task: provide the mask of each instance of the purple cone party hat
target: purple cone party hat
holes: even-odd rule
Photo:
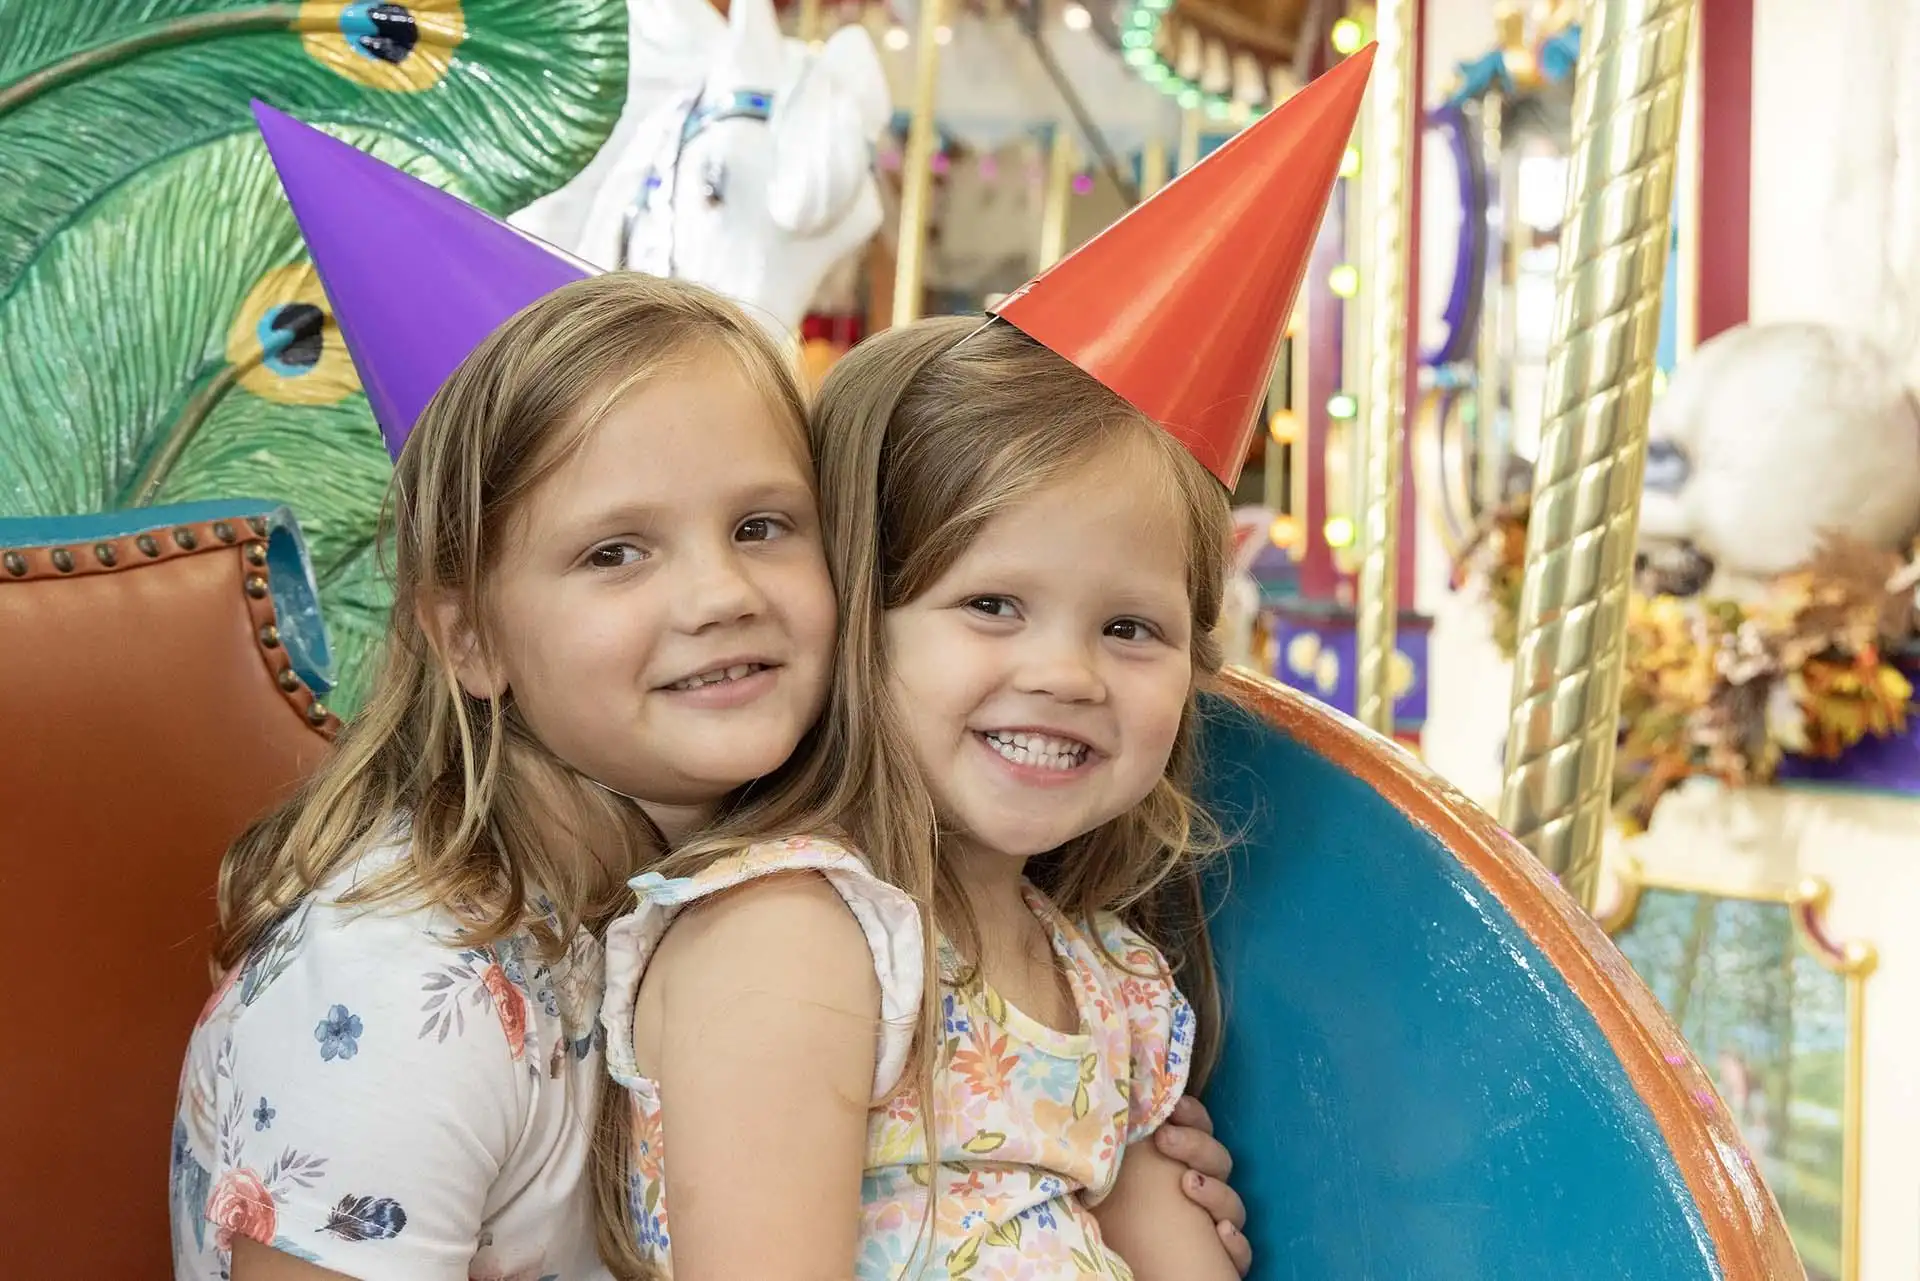
[[[593,268],[508,224],[309,125],[255,100],[252,109],[386,443],[396,459],[423,408],[450,374],[484,339],[514,313],[560,287],[594,274]]]

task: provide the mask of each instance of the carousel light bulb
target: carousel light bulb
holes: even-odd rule
[[[1331,32],[1331,43],[1333,48],[1342,55],[1350,55],[1359,49],[1363,41],[1363,33],[1360,23],[1351,18],[1341,18],[1334,23]]]
[[[910,42],[910,35],[903,26],[896,25],[888,28],[883,37],[883,44],[890,51],[899,52],[905,50]]]
[[[1076,3],[1068,3],[1061,12],[1062,23],[1068,30],[1083,31],[1088,30],[1092,22],[1090,13],[1083,5]]]
[[[937,44],[944,47],[950,43],[953,37],[953,31],[950,26],[942,25],[935,29],[935,39]]]
[[[1341,178],[1351,179],[1359,174],[1361,167],[1361,155],[1358,148],[1350,145],[1343,151],[1338,172]]]
[[[1357,414],[1357,400],[1351,393],[1341,392],[1330,397],[1327,403],[1327,412],[1332,419],[1343,421],[1351,420]]]
[[[1198,105],[1201,98],[1200,92],[1197,88],[1190,86],[1181,90],[1177,96],[1177,101],[1181,107],[1190,109]]]
[[[1329,547],[1339,549],[1353,545],[1355,533],[1354,522],[1347,516],[1336,516],[1327,520],[1323,528],[1324,537]]]
[[[1359,274],[1357,268],[1350,264],[1343,263],[1331,269],[1328,278],[1329,287],[1335,295],[1344,299],[1350,299],[1357,294],[1359,283]]]
[[[1122,56],[1128,64],[1137,68],[1144,69],[1158,62],[1158,55],[1150,48],[1136,46],[1127,48]]]

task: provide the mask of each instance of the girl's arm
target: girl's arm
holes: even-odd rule
[[[856,1258],[869,1100],[873,1088],[880,995],[872,957],[858,923],[834,889],[818,874],[765,877],[699,903],[676,918],[651,965],[661,998],[656,1027],[637,1026],[636,1056],[643,1067],[642,1040],[657,1048],[672,1264],[676,1281],[847,1281]]]
[[[1238,1281],[1241,1274],[1210,1214],[1181,1189],[1188,1167],[1162,1153],[1153,1142],[1135,1142],[1126,1149],[1115,1188],[1091,1211],[1100,1224],[1104,1241],[1131,1267],[1137,1281]]]
[[[232,1281],[338,1281],[348,1275],[308,1262],[245,1238],[234,1238],[229,1275]]]

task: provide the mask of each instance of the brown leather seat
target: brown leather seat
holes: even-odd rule
[[[185,1042],[196,1014],[211,992],[209,957],[217,867],[225,845],[321,759],[337,724],[293,668],[313,653],[279,634],[275,597],[310,604],[311,583],[290,515],[260,502],[0,523],[0,889],[7,904],[13,1016],[0,1047],[0,1197],[7,1225],[4,1275],[142,1281],[172,1277],[166,1181],[172,1111]]]

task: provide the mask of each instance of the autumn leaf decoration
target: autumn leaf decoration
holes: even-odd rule
[[[1643,830],[1662,797],[1690,777],[1709,776],[1733,787],[1770,784],[1787,754],[1831,759],[1866,739],[1904,734],[1915,690],[1898,662],[1920,643],[1915,590],[1920,587],[1920,544],[1911,558],[1838,535],[1827,537],[1804,566],[1774,580],[1759,600],[1746,602],[1640,594],[1629,599],[1619,744],[1613,782],[1614,814],[1628,832]],[[1471,575],[1481,579],[1494,616],[1493,635],[1508,658],[1514,654],[1528,512],[1524,503],[1496,513],[1456,570],[1456,583]]]

